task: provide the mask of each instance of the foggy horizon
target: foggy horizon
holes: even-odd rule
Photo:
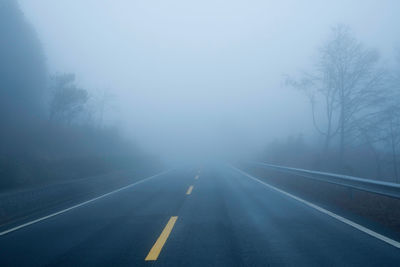
[[[113,96],[107,107],[106,123],[117,127],[140,147],[167,160],[177,160],[199,155],[224,157],[240,153],[247,156],[262,152],[267,144],[276,139],[284,140],[289,136],[304,135],[307,140],[317,135],[312,127],[308,100],[303,94],[284,85],[285,74],[295,76],[311,69],[318,49],[329,36],[331,28],[338,24],[348,24],[356,36],[367,47],[376,48],[381,54],[384,62],[392,64],[391,58],[400,41],[399,29],[393,25],[400,21],[397,15],[400,5],[397,1],[363,1],[361,10],[359,1],[308,1],[306,6],[302,1],[253,1],[249,2],[227,1],[189,3],[184,1],[158,2],[113,1],[112,5],[104,1],[63,1],[39,0],[35,1],[19,0],[22,10],[37,33],[45,53],[48,70],[51,74],[62,73],[75,73],[77,84],[88,89],[90,96],[95,97],[104,92]]]

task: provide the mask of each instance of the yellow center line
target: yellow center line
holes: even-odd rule
[[[189,186],[189,187],[186,193],[188,195],[190,195],[193,189],[193,185]]]
[[[145,261],[156,261],[165,243],[169,236],[178,217],[179,216],[172,216],[169,220],[167,224],[159,237],[153,246],[145,259]]]

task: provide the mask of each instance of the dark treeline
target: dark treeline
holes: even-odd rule
[[[313,69],[296,78],[288,77],[285,83],[290,87],[302,91],[309,100],[310,106],[310,119],[319,138],[315,138],[291,137],[286,141],[277,141],[271,144],[262,157],[268,161],[280,164],[330,171],[352,175],[358,175],[383,180],[400,182],[399,160],[400,152],[400,107],[399,103],[400,77],[400,61],[397,57],[397,65],[383,64],[379,52],[368,48],[357,39],[349,27],[344,25],[338,25],[332,29],[331,36],[318,50],[316,62]]]
[[[145,155],[127,141],[120,137],[116,129],[104,127],[102,121],[104,108],[101,104],[98,108],[101,118],[95,118],[93,109],[87,108],[91,98],[87,90],[78,87],[73,74],[63,74],[51,75],[46,67],[46,62],[43,49],[34,30],[24,17],[16,1],[12,0],[1,0],[0,5],[0,105],[0,190],[15,187],[26,186],[60,180],[94,175],[126,167],[143,166],[151,162],[150,157]]]

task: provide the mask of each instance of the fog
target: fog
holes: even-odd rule
[[[320,46],[328,38],[331,28],[338,24],[346,24],[353,30],[357,38],[367,46],[377,48],[385,62],[392,65],[392,57],[400,38],[399,1],[299,1],[295,0],[271,1],[144,1],[118,0],[112,1],[86,0],[19,0],[21,8],[27,19],[33,26],[43,46],[49,73],[75,73],[78,84],[96,96],[103,92],[113,96],[107,104],[107,111],[104,119],[107,124],[116,126],[140,147],[169,161],[200,157],[250,156],[264,150],[267,144],[276,139],[284,140],[289,136],[305,135],[306,139],[314,138],[316,134],[312,124],[308,99],[300,92],[284,85],[284,75],[296,75],[310,68]]]
[[[400,261],[400,73],[400,0],[212,0],[194,1],[172,0],[0,0],[0,252],[0,266],[155,266],[353,266],[396,266]]]

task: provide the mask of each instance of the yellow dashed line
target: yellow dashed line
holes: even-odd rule
[[[165,227],[161,234],[153,246],[145,259],[145,261],[156,261],[165,243],[169,236],[178,217],[176,216],[172,216]]]
[[[193,185],[189,186],[189,187],[186,193],[188,195],[190,195],[193,189]]]

